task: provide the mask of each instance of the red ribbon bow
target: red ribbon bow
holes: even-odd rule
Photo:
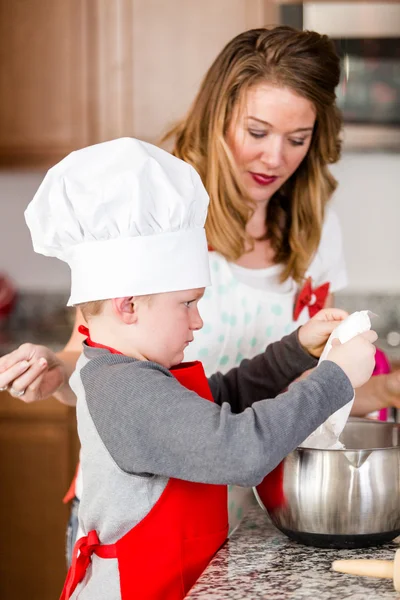
[[[95,530],[91,530],[88,535],[81,538],[76,542],[74,549],[71,566],[69,570],[61,596],[59,600],[68,600],[74,592],[76,587],[83,579],[90,563],[93,552],[102,558],[116,558],[116,544],[102,545]]]
[[[65,600],[71,597],[76,587],[83,579],[86,572],[87,568],[91,561],[91,556],[100,543],[96,531],[91,531],[88,535],[81,538],[76,542],[74,549],[72,561],[60,600]]]
[[[329,293],[330,283],[326,282],[317,288],[313,289],[312,286],[312,279],[309,277],[300,291],[298,295],[293,314],[294,321],[296,321],[304,308],[308,306],[309,316],[312,317],[324,307],[327,297]]]

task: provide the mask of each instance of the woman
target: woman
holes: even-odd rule
[[[333,306],[333,293],[347,284],[338,218],[327,206],[337,184],[327,167],[339,159],[341,118],[335,103],[335,89],[339,81],[339,60],[329,39],[314,32],[297,31],[288,27],[247,31],[234,38],[222,51],[206,75],[195,100],[185,119],[167,134],[163,140],[174,140],[173,153],[193,165],[201,176],[211,198],[207,227],[213,283],[199,307],[205,324],[184,358],[202,360],[208,374],[217,370],[226,371],[246,357],[251,357],[307,320],[319,306]],[[77,330],[83,317],[78,312],[72,337],[63,352],[57,356],[44,347],[27,344],[0,360],[0,385],[28,403],[53,394],[61,402],[74,405],[75,399],[68,385],[68,379],[80,351],[82,337]],[[375,377],[358,394],[353,414],[361,414],[389,405],[400,406],[400,376],[394,375]],[[234,489],[230,503],[231,527],[240,519],[248,493]],[[301,293],[305,281],[309,287]]]
[[[339,134],[342,123],[335,102],[335,88],[339,81],[339,60],[327,37],[281,27],[273,30],[255,30],[239,35],[225,47],[207,74],[188,116],[166,136],[175,138],[174,154],[193,165],[201,175],[211,198],[207,227],[208,242],[213,250],[210,257],[214,280],[202,309],[205,326],[202,360],[209,369],[227,369],[237,363],[236,359],[263,351],[266,342],[275,341],[307,319],[309,311],[303,310],[298,320],[293,320],[295,298],[306,277],[311,275],[316,285],[329,282],[331,293],[345,286],[347,282],[338,219],[325,208],[337,184],[326,166],[338,160],[340,152]],[[226,317],[215,320],[215,309],[228,312]],[[237,335],[237,324],[242,320],[242,331]],[[332,294],[325,302],[332,305]]]
[[[337,183],[326,166],[339,160],[341,118],[335,102],[335,91],[340,75],[339,59],[329,39],[316,33],[279,27],[272,30],[252,30],[237,36],[224,48],[208,72],[186,118],[169,132],[164,139],[175,139],[174,154],[193,165],[202,177],[211,199],[207,224],[207,238],[212,251],[210,255],[212,282],[200,307],[204,326],[197,336],[197,345],[188,349],[185,359],[201,359],[207,372],[225,371],[262,351],[266,344],[281,338],[310,317],[308,307],[294,316],[296,298],[306,279],[311,276],[315,289],[329,283],[329,292],[324,300],[325,306],[333,306],[333,293],[345,287],[347,280],[341,241],[340,227],[336,216],[327,206]],[[233,526],[242,515],[242,502],[235,506],[234,499],[247,493],[238,489],[230,498],[230,521]]]

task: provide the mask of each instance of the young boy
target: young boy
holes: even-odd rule
[[[255,485],[318,426],[353,397],[353,389],[367,381],[374,367],[374,331],[334,347],[326,360],[310,376],[274,399],[275,395],[308,368],[313,368],[332,330],[345,313],[327,309],[280,342],[270,345],[264,353],[223,375],[217,373],[207,381],[200,363],[182,364],[184,350],[203,323],[196,306],[209,282],[207,246],[204,227],[209,199],[198,175],[188,164],[149,144],[127,138],[99,144],[73,153],[49,171],[25,214],[36,251],[68,261],[72,276],[70,304],[80,305],[89,325],[87,339],[70,384],[78,396],[77,413],[80,440],[83,489],[79,517],[81,531],[62,597],[84,600],[177,600],[183,598],[223,542],[228,532],[226,484]]]

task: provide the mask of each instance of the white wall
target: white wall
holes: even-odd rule
[[[57,259],[44,257],[33,251],[30,234],[25,222],[23,213],[27,205],[32,198],[43,178],[44,173],[15,172],[0,172],[0,271],[6,271],[21,289],[57,291],[67,290],[69,286],[69,267]]]
[[[339,163],[332,166],[332,171],[340,183],[334,197],[334,205],[339,215],[342,226],[345,252],[348,268],[350,285],[348,291],[400,292],[400,187],[399,183],[400,169],[400,154],[357,154],[345,154]]]
[[[400,187],[399,183],[400,169],[400,155],[368,154],[346,154],[340,163],[331,169],[339,181],[339,188],[335,195],[334,202],[343,227],[344,242],[350,280],[348,291],[377,292],[400,292]],[[43,173],[0,172],[0,271],[7,271],[21,289],[57,291],[67,290],[69,286],[69,268],[56,259],[43,257],[33,252],[29,233],[24,221],[23,212],[43,177]]]

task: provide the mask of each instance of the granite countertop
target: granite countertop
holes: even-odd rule
[[[68,295],[62,293],[19,293],[12,313],[7,317],[0,318],[0,356],[15,350],[20,345],[27,342],[46,346],[56,352],[64,347],[72,332],[75,313],[75,309],[66,307]]]
[[[344,550],[322,549],[304,546],[292,541],[275,528],[260,507],[255,504],[228,541],[220,550],[187,596],[188,600],[253,600],[257,599],[286,600],[364,600],[368,598],[381,600],[400,599],[400,594],[395,593],[392,580],[351,576],[331,571],[332,560],[344,558],[368,558],[393,560],[395,551],[400,546],[394,542],[369,549],[355,550]]]

